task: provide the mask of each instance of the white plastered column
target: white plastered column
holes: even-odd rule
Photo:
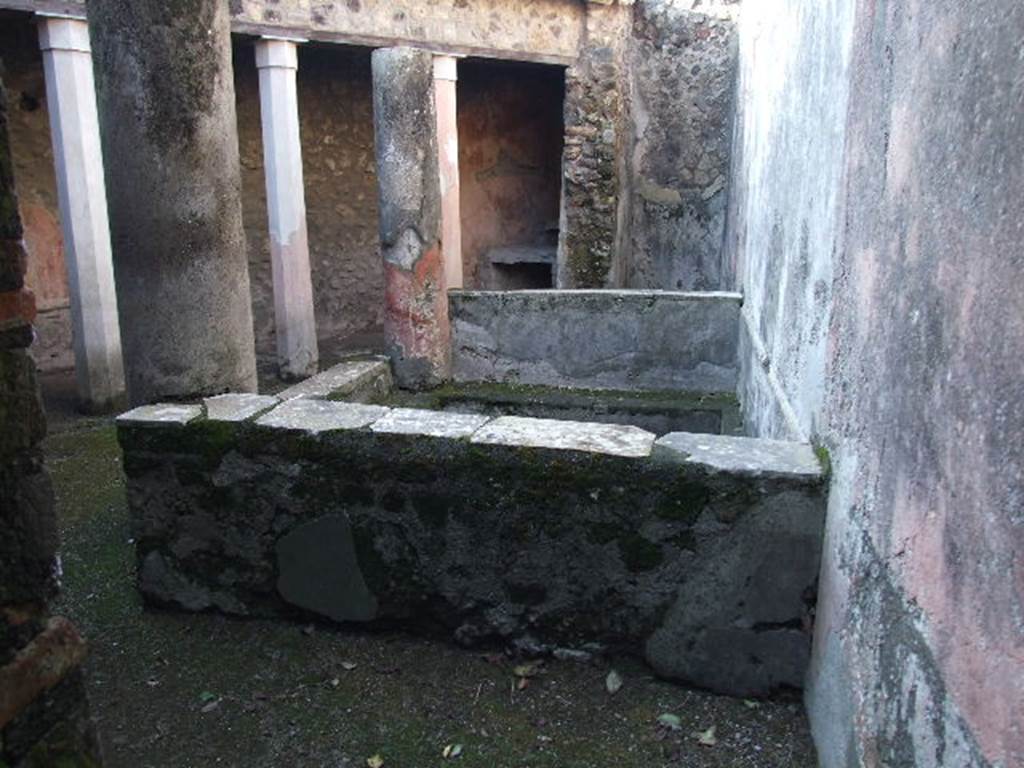
[[[434,75],[437,118],[442,214],[442,250],[447,287],[459,289],[464,286],[462,252],[458,132],[457,123],[457,57],[448,55],[436,55],[434,59]]]
[[[123,405],[125,385],[102,156],[88,27],[84,18],[61,16],[40,16],[39,23],[40,46],[43,53],[48,106],[70,294],[77,387],[81,407],[91,411],[109,410]]]
[[[317,373],[318,353],[308,242],[296,81],[298,64],[297,45],[303,40],[266,37],[256,42],[256,64],[258,68],[266,186],[274,292],[276,334],[279,369],[283,378],[301,378]]]

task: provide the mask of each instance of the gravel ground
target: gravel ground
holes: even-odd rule
[[[66,408],[67,382],[53,376],[46,382],[53,432],[45,444],[56,489],[63,536],[64,594],[57,609],[77,622],[92,646],[88,669],[91,700],[109,766],[309,766],[411,768],[448,765],[583,768],[644,766],[812,768],[816,764],[803,709],[797,698],[753,702],[718,697],[654,679],[646,668],[630,660],[555,661],[529,665],[496,652],[471,651],[398,633],[363,633],[335,627],[232,620],[211,614],[189,615],[144,609],[133,587],[133,559],[116,438],[109,420],[76,418]],[[606,678],[613,668],[622,679],[621,690],[609,694]]]

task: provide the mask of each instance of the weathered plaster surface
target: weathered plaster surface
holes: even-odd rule
[[[427,43],[459,52],[490,51],[510,56],[518,53],[539,55],[554,58],[574,58],[578,48],[585,5],[577,0],[476,0],[470,3],[435,0],[351,0],[347,2],[310,2],[306,0],[232,0],[232,19],[238,29],[247,24],[270,25],[307,32],[314,36],[321,32],[344,35],[350,38],[383,45]]]
[[[726,270],[733,273],[744,295],[741,365],[745,366],[740,385],[747,428],[762,436],[797,437],[815,432],[824,399],[825,359],[833,274],[832,256],[838,238],[843,146],[849,91],[849,64],[853,17],[850,2],[831,0],[822,3],[772,2],[747,5],[740,21],[740,62],[734,147],[734,168],[727,242]]]
[[[520,291],[511,293],[489,292],[451,292],[450,301],[453,336],[453,369],[457,382],[485,381],[553,386],[637,390],[668,389],[713,392],[734,392],[738,367],[736,342],[741,300],[737,293],[674,293],[651,291]]]
[[[247,34],[274,33],[310,39],[382,47],[398,45],[428,46],[439,51],[565,63],[577,56],[589,3],[578,0],[429,0],[349,0],[343,2],[317,2],[313,0],[226,0],[230,11],[233,31]],[[83,14],[87,6],[85,0],[0,0],[0,8]]]
[[[1024,172],[1019,159],[1024,137],[1024,91],[1020,42],[1024,7],[1012,0],[895,3],[842,0],[810,4],[782,0],[750,7],[741,24],[741,111],[730,239],[744,293],[748,350],[763,342],[761,359],[750,360],[741,378],[747,423],[762,434],[810,433],[831,447],[833,476],[808,704],[823,766],[834,767],[914,765],[1015,766],[1024,763],[1024,523],[1024,455],[1020,438],[1024,431],[1024,300],[1021,293],[1024,228],[1015,212],[1024,208]]]

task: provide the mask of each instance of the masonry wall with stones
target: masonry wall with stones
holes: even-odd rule
[[[380,328],[384,303],[383,273],[378,232],[378,196],[374,147],[372,90],[369,49],[346,46],[301,46],[297,82],[309,245],[317,331],[329,356],[332,344]],[[235,39],[234,64],[242,177],[243,211],[247,242],[257,350],[262,364],[274,369],[275,331],[272,274],[269,244],[258,79],[252,44]]]
[[[504,64],[471,59],[459,63],[458,116],[464,284],[469,287],[496,287],[487,255],[491,249],[512,246],[557,245],[563,134],[564,73],[560,67]]]
[[[747,424],[762,435],[813,437],[830,447],[833,472],[807,707],[824,768],[936,765],[984,767],[1024,765],[1024,442],[1024,293],[1024,234],[1018,212],[1024,209],[1024,95],[1020,40],[1024,8],[1017,0],[881,3],[865,0],[771,0],[747,5],[740,25],[741,83],[729,247],[745,296],[745,361],[740,390]]]
[[[624,158],[628,121],[626,52],[632,8],[610,4],[606,6],[592,6],[587,16],[585,34],[579,57],[566,72],[564,174],[559,247],[558,288],[597,288],[624,287],[626,278],[622,251],[625,234],[627,171]]]
[[[820,467],[810,446],[678,432],[658,439],[638,427],[389,408],[316,399],[305,394],[286,401],[250,396],[213,398],[198,406],[151,406],[119,417],[119,429],[139,564],[139,586],[148,601],[193,610],[215,609],[238,616],[317,615],[341,622],[407,626],[452,637],[463,644],[506,643],[527,652],[618,650],[643,655],[659,673],[726,693],[752,695],[801,685],[809,652],[808,618],[817,575],[824,506]]]
[[[57,527],[52,489],[39,445],[47,427],[33,361],[27,349],[33,337],[34,297],[24,282],[26,265],[7,127],[7,103],[3,85],[0,81],[0,532],[0,682],[0,765],[98,765],[99,751],[89,714],[82,677],[85,644],[70,621],[51,614],[49,605],[58,592]]]
[[[698,10],[690,10],[672,0],[641,0],[635,7],[629,58],[632,146],[627,148],[630,173],[628,264],[626,282],[630,287],[678,290],[720,290],[729,287],[722,266],[731,146],[736,66],[735,5],[698,5]]]

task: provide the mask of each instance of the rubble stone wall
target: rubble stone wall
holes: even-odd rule
[[[737,52],[735,22],[727,15],[685,9],[671,0],[642,0],[636,5],[629,53],[631,144],[626,151],[630,169],[628,272],[626,282],[630,288],[658,288],[670,290],[723,290],[730,286],[722,264],[729,175]]]
[[[659,674],[741,696],[801,685],[810,648],[807,629],[818,565],[824,509],[821,469],[810,446],[712,435],[669,434],[659,439],[638,427],[405,409],[322,400],[222,396],[194,406],[150,406],[118,419],[143,594],[150,602],[192,610],[215,609],[238,616],[315,615],[341,622],[396,624],[449,636],[464,644],[505,643],[529,652],[606,648],[643,655]]]

